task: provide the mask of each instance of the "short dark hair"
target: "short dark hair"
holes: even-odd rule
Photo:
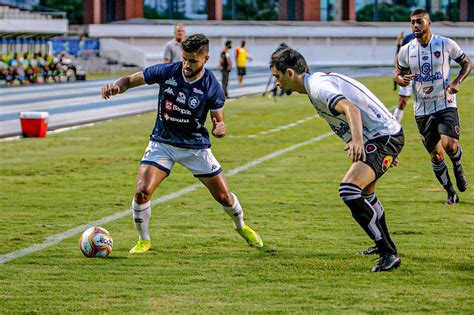
[[[270,64],[270,68],[275,67],[279,72],[285,73],[287,69],[292,69],[298,74],[304,73],[309,71],[307,63],[303,56],[297,51],[293,49],[289,48],[284,48],[276,51],[272,54]]]
[[[420,8],[419,9],[415,9],[410,15],[410,18],[415,15],[425,14],[429,16],[429,12],[427,10]]]
[[[209,49],[209,41],[207,37],[205,35],[201,34],[194,34],[190,36],[187,39],[182,42],[182,48],[185,52],[192,53],[197,53],[201,54],[204,53],[208,53]]]
[[[227,40],[225,43],[225,45],[226,47],[232,44],[232,41],[231,40]]]
[[[245,47],[246,41],[244,40],[242,40],[241,45],[241,47]]]

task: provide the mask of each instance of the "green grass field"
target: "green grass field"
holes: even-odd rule
[[[455,206],[444,206],[446,195],[432,173],[429,157],[422,146],[410,107],[403,122],[407,142],[401,156],[401,165],[389,171],[379,183],[378,194],[386,209],[388,223],[402,256],[402,266],[393,272],[373,274],[368,271],[375,263],[368,257],[358,256],[354,253],[372,244],[353,219],[338,195],[338,184],[351,163],[343,150],[344,143],[333,135],[268,160],[228,178],[232,189],[239,197],[249,224],[261,234],[265,243],[263,251],[250,248],[233,230],[229,219],[205,189],[201,188],[154,207],[150,225],[154,250],[144,255],[131,256],[128,252],[138,238],[129,215],[104,225],[114,236],[114,251],[108,259],[88,259],[83,256],[78,247],[79,234],[45,249],[0,265],[0,313],[119,313],[312,313],[319,312],[340,313],[474,313],[474,257],[472,244],[474,216],[474,77],[463,85],[459,97],[465,170],[471,181],[470,189],[460,195],[461,203]],[[44,139],[24,139],[12,142],[1,142],[0,256],[38,244],[51,236],[127,209],[134,194],[135,172],[148,140],[155,113],[119,119],[72,131],[49,135]],[[291,96],[274,100],[258,96],[231,101],[226,106],[226,118],[229,136],[222,139],[213,139],[213,151],[225,170],[229,171],[278,150],[284,149],[328,132],[328,125],[320,118],[310,119],[284,130],[261,133],[316,115],[306,96]],[[155,193],[156,199],[198,182],[187,170],[177,164],[171,175]],[[389,78],[361,79],[390,108],[398,100]]]

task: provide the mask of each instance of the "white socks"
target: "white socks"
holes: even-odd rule
[[[234,222],[235,226],[237,229],[241,229],[245,224],[243,219],[244,217],[242,208],[235,194],[231,193],[233,197],[234,201],[233,206],[229,207],[223,206],[224,211],[231,217]]]
[[[132,215],[134,223],[135,228],[139,233],[140,240],[150,240],[149,231],[149,221],[151,214],[151,203],[150,201],[142,205],[138,204],[133,199],[132,204]]]
[[[404,114],[404,110],[402,110],[398,108],[396,108],[394,112],[394,116],[398,122],[401,122],[402,119]]]

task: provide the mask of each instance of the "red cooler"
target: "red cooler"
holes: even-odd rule
[[[20,112],[20,118],[23,136],[26,137],[36,137],[45,138],[48,126],[48,116],[49,116],[48,112]]]

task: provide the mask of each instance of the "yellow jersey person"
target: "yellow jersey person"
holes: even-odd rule
[[[248,54],[248,50],[245,47],[246,42],[242,40],[240,47],[236,48],[235,52],[238,78],[238,81],[239,85],[243,85],[243,78],[246,74],[247,60],[251,61],[252,57]]]

